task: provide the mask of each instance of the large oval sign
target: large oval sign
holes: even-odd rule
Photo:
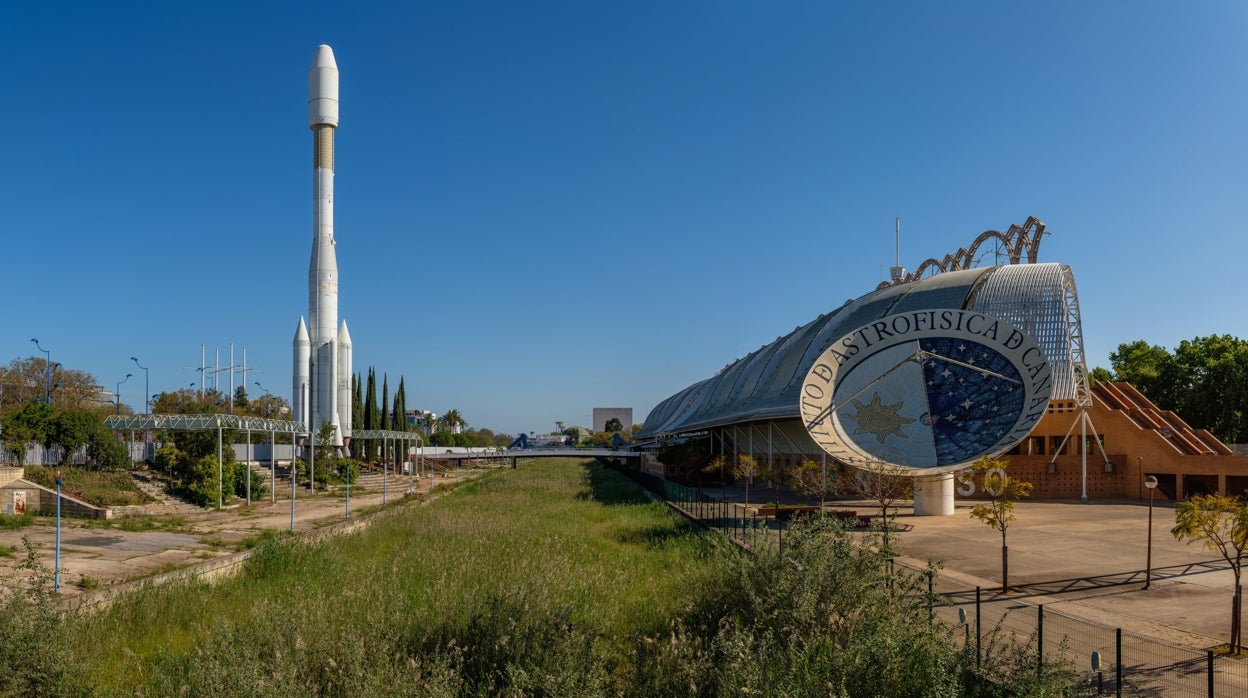
[[[880,462],[930,473],[957,470],[984,455],[995,455],[1014,447],[1031,431],[1046,411],[1052,389],[1052,369],[1034,339],[1005,321],[975,311],[951,309],[909,311],[885,317],[838,338],[816,360],[803,381],[800,406],[802,418],[811,437],[834,458],[857,466]]]

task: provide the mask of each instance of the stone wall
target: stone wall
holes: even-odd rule
[[[26,513],[49,512],[56,509],[56,491],[41,486],[29,481],[19,479],[0,486],[0,512],[7,514],[14,514],[18,502],[24,498]],[[98,519],[111,519],[112,515],[109,509],[98,507],[61,493],[61,515]]]

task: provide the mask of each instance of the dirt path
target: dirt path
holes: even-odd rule
[[[221,511],[205,509],[139,517],[111,521],[61,518],[60,590],[63,597],[69,598],[217,559],[229,557],[245,547],[244,542],[268,530],[289,531],[292,526],[292,507],[289,486],[279,482],[275,499],[268,495],[250,505],[238,504]],[[10,556],[0,557],[0,584],[12,588],[21,585],[26,575],[19,567],[25,558],[23,537],[33,546],[41,563],[51,570],[56,564],[56,529],[54,517],[38,517],[34,525],[15,530],[0,530],[0,545],[16,548]],[[394,474],[386,479],[384,493],[380,477],[370,482],[366,488],[353,487],[350,496],[350,514],[354,519],[383,506],[402,506],[411,488],[417,497],[427,497],[431,487],[430,477],[416,478]],[[347,519],[345,490],[312,493],[304,486],[295,491],[293,526],[296,532],[309,532]],[[431,486],[439,488],[457,483],[453,473],[448,477],[438,473]],[[484,470],[465,470],[460,473],[461,481],[480,475]]]

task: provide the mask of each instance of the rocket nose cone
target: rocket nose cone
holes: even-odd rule
[[[312,68],[327,68],[336,70],[337,68],[333,52],[330,46],[323,44],[317,47],[312,66]]]

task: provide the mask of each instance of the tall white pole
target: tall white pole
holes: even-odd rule
[[[1082,475],[1082,490],[1081,501],[1088,502],[1087,485],[1087,452],[1088,448],[1087,437],[1087,424],[1088,418],[1086,409],[1081,411],[1081,428],[1082,444],[1081,453]]]

